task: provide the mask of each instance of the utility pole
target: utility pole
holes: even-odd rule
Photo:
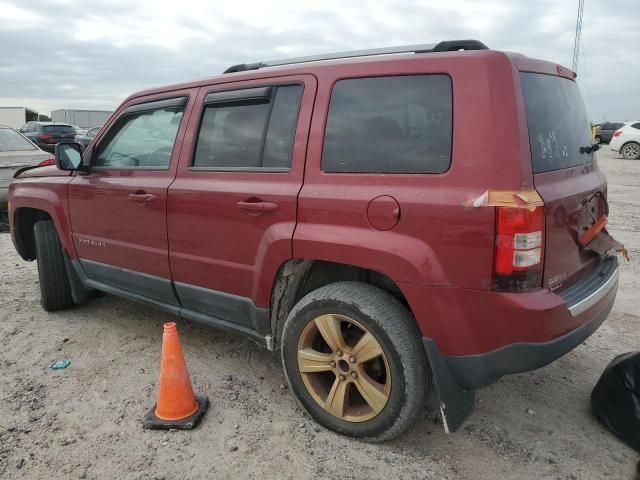
[[[573,55],[572,64],[572,68],[573,72],[577,73],[578,67],[578,62],[580,50],[581,37],[582,23],[584,4],[584,0],[578,0],[578,11],[576,25],[576,29],[575,33]]]

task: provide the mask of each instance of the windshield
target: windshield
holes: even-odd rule
[[[592,143],[591,125],[577,85],[574,81],[566,78],[550,75],[534,73],[521,73],[521,80],[527,116],[532,159],[534,173],[556,170],[593,162],[593,153],[580,153],[581,147],[589,147]]]
[[[28,151],[37,150],[36,146],[20,134],[13,130],[8,128],[0,128],[0,152],[21,151]]]
[[[46,125],[42,127],[44,132],[49,133],[54,133],[58,134],[65,133],[65,134],[69,133],[74,134],[76,133],[73,127],[66,125]]]

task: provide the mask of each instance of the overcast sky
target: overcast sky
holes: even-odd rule
[[[403,1],[345,1],[335,0],[309,1],[276,1],[118,0],[23,0],[19,2],[0,0],[0,106],[28,106],[47,114],[55,108],[82,108],[113,109],[130,93],[144,88],[217,75],[231,64],[345,50],[431,42],[449,39],[476,38],[494,49],[509,50],[571,66],[578,0],[490,1],[455,0]],[[640,11],[637,0],[602,1],[586,0],[578,81],[593,120],[628,120],[640,118]]]

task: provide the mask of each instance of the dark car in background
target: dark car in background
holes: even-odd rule
[[[42,165],[53,164],[54,160],[52,155],[39,149],[36,145],[12,128],[0,124],[0,231],[5,231],[8,229],[7,204],[7,194],[8,186],[18,168]]]
[[[76,135],[75,142],[81,145],[83,151],[89,144],[97,134],[100,131],[101,127],[95,127],[88,130],[85,134],[81,135]]]
[[[625,123],[619,123],[605,122],[596,129],[595,139],[597,143],[610,143],[614,132],[622,127]]]
[[[20,132],[43,150],[50,152],[54,152],[55,144],[62,142],[72,142],[76,136],[76,132],[72,125],[63,123],[45,122],[32,121],[27,123],[21,127]]]

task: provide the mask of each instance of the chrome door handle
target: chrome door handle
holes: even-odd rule
[[[238,208],[248,211],[253,212],[272,212],[278,210],[278,204],[271,202],[251,202],[241,201],[237,203]]]
[[[145,193],[132,193],[127,197],[132,200],[138,202],[149,202],[155,199],[157,195]]]

